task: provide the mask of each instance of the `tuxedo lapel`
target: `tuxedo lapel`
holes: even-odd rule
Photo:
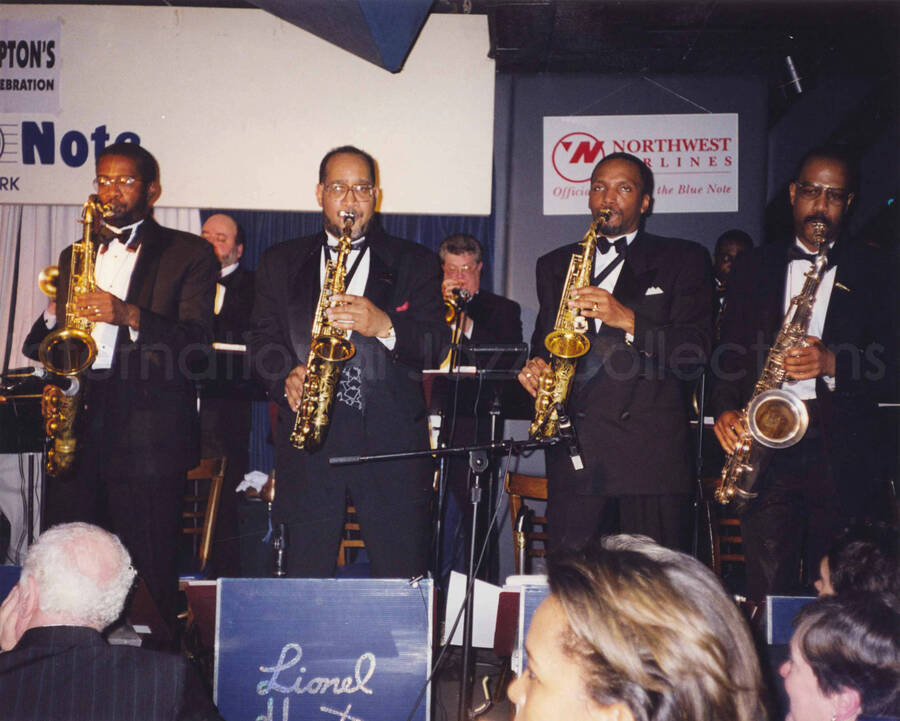
[[[137,259],[129,283],[126,301],[145,308],[152,308],[153,291],[157,278],[161,256],[165,249],[165,243],[159,231],[159,225],[149,216],[141,225],[138,231],[140,238],[140,244]]]
[[[321,288],[321,281],[320,277],[322,248],[324,237],[324,231],[314,238],[310,244],[300,248],[292,269],[288,269],[287,290],[289,311],[287,315],[290,327],[290,336],[295,348],[300,344],[308,348],[310,335]]]
[[[827,345],[834,338],[853,337],[853,333],[840,326],[847,323],[862,322],[861,318],[855,318],[853,308],[854,293],[859,293],[861,289],[857,287],[856,272],[858,265],[852,255],[845,251],[847,241],[840,238],[830,253],[830,261],[835,267],[835,281],[832,288],[822,333],[822,339]]]
[[[621,303],[630,308],[639,307],[647,291],[653,284],[657,276],[656,260],[650,246],[650,242],[641,230],[627,249],[623,266],[614,288],[613,295]]]
[[[788,245],[780,245],[773,248],[771,253],[764,257],[763,274],[760,280],[760,302],[765,318],[763,328],[771,332],[776,333],[783,323],[788,261],[787,257]]]
[[[396,279],[395,258],[386,245],[379,233],[373,233],[373,238],[369,241],[370,263],[369,273],[364,295],[377,306],[387,312],[392,311],[391,300],[395,292]]]

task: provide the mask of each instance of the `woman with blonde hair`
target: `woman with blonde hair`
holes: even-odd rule
[[[754,646],[743,618],[714,575],[696,559],[639,536],[612,536],[578,550],[563,550],[548,560],[550,595],[537,609],[526,639],[529,666],[509,688],[509,697],[517,706],[516,721],[761,721],[767,717],[761,699],[762,683]]]

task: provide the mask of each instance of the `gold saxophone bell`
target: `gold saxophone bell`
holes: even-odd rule
[[[52,300],[56,299],[58,284],[59,269],[57,265],[50,265],[43,269],[38,276],[38,286],[41,291]]]

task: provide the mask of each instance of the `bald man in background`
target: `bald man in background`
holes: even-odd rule
[[[249,442],[253,388],[245,351],[217,349],[215,353],[215,376],[201,388],[201,436],[203,457],[227,456],[226,473],[212,552],[213,569],[217,576],[238,577],[242,574],[238,538],[238,495],[233,491],[249,468]],[[245,234],[237,222],[228,214],[214,214],[204,222],[201,234],[212,246],[221,266],[217,283],[214,310],[214,342],[242,346],[246,344],[245,334],[249,327],[254,295],[254,273],[239,265],[245,246]]]

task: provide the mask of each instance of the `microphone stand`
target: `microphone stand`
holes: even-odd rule
[[[467,577],[462,652],[463,650],[459,710],[460,720],[471,718],[472,680],[474,666],[472,660],[473,606],[478,509],[481,498],[480,476],[488,466],[488,459],[491,454],[501,450],[506,455],[533,449],[546,448],[560,441],[558,436],[536,440],[518,440],[508,439],[479,444],[414,451],[357,456],[330,457],[330,465],[345,465],[387,460],[418,458],[428,456],[444,457],[454,455],[467,455],[474,477],[474,482],[471,491],[472,515],[471,537],[467,567]]]

